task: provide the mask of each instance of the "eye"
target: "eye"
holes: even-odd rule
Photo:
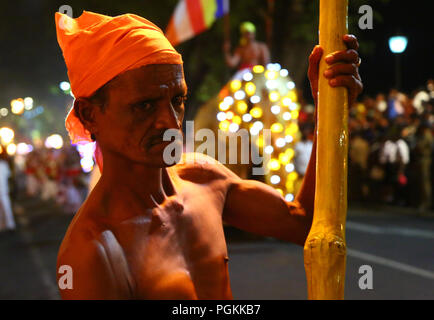
[[[181,95],[174,97],[172,100],[172,104],[174,107],[178,107],[182,106],[187,99],[187,96],[185,95]]]
[[[136,104],[135,105],[136,108],[141,110],[144,111],[151,111],[153,107],[153,105],[152,101],[143,101]]]

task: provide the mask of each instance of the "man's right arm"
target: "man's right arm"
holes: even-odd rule
[[[72,270],[72,289],[60,289],[60,294],[62,299],[73,300],[80,299],[78,300],[122,299],[126,298],[124,290],[120,290],[118,283],[119,279],[115,276],[116,272],[113,268],[110,257],[106,249],[100,241],[94,240],[89,241],[79,241],[74,244],[74,249],[65,250],[59,255],[58,262],[58,270],[63,265],[69,265]],[[58,279],[62,276],[58,274]]]
[[[232,68],[234,68],[240,63],[241,57],[238,47],[235,51],[233,55],[231,55],[230,50],[230,43],[225,43],[224,46],[224,51],[225,61],[228,66]]]

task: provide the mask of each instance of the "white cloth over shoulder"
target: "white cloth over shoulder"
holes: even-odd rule
[[[404,140],[400,139],[398,141],[394,142],[390,140],[386,141],[381,151],[380,156],[380,163],[384,164],[387,163],[396,163],[399,156],[403,164],[409,164],[410,153],[409,148],[407,144]]]

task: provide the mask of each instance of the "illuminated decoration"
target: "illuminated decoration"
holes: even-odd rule
[[[281,69],[280,72],[279,71],[281,77],[286,77],[290,74],[289,73],[287,69]]]
[[[46,138],[45,143],[45,147],[48,148],[58,149],[62,148],[63,144],[63,138],[58,134],[53,134]]]
[[[27,110],[31,110],[33,107],[33,99],[30,97],[26,97],[26,99],[25,97],[23,101],[24,103],[24,109]]]
[[[24,107],[25,107],[23,98],[22,100],[20,97],[19,99],[15,99],[11,101],[11,112],[15,114],[22,114],[24,111]]]
[[[217,115],[217,120],[222,121],[226,120],[226,113],[224,112],[219,112]]]
[[[280,163],[279,161],[275,159],[271,159],[268,164],[268,168],[271,170],[275,171],[279,170],[281,166],[280,167]]]
[[[287,87],[290,91],[291,90],[295,88],[295,83],[291,81],[287,83]]]
[[[219,129],[223,131],[228,131],[230,123],[228,120],[223,120],[225,121],[221,121],[219,125]]]
[[[17,144],[16,153],[19,155],[25,155],[29,153],[33,150],[33,146],[22,142]]]
[[[6,108],[1,108],[0,111],[0,115],[4,117],[6,117],[8,114],[8,109]]]
[[[244,122],[250,122],[252,120],[252,116],[249,114],[247,113],[243,115],[242,118]]]
[[[236,125],[240,125],[242,121],[240,116],[237,115],[232,118],[232,122],[238,124]]]
[[[292,194],[288,194],[285,196],[285,200],[289,202],[292,202],[294,199],[294,195]]]
[[[294,171],[295,167],[294,164],[290,163],[285,166],[285,170],[288,172],[290,172]]]
[[[81,158],[80,162],[83,172],[87,173],[92,171],[94,167],[95,162],[94,164],[93,156],[95,148],[95,142],[92,142],[84,144],[79,144],[76,146],[77,150],[79,153]]]
[[[246,95],[244,91],[240,90],[238,90],[234,95],[235,99],[239,100],[243,100],[244,99]]]
[[[263,112],[261,108],[259,107],[253,107],[255,108],[251,109],[250,113],[254,118],[258,118],[262,117]]]
[[[243,80],[249,82],[247,81],[251,81],[253,78],[253,74],[251,72],[247,72],[243,74]]]
[[[285,146],[286,142],[284,138],[278,138],[275,143],[277,147],[281,148]]]
[[[60,89],[66,93],[70,93],[69,92],[71,88],[70,83],[66,81],[64,81],[59,84]]]
[[[276,175],[272,175],[270,178],[270,182],[273,184],[277,184],[279,183],[281,179],[280,180],[280,176]]]
[[[241,87],[242,86],[242,82],[239,80],[233,80],[232,82],[231,80],[230,87],[233,92],[234,92],[238,91]]]
[[[245,91],[249,96],[253,96],[251,95],[255,94],[256,88],[255,84],[251,83],[253,82],[249,82],[247,83],[246,83],[245,87]]]
[[[271,146],[267,146],[264,148],[264,152],[268,154],[272,154],[274,150],[275,149]]]
[[[273,187],[286,199],[294,199],[294,190],[295,181],[298,177],[294,168],[294,146],[301,138],[298,125],[298,119],[300,107],[294,82],[289,76],[289,71],[276,63],[270,63],[266,67],[259,65],[254,66],[250,71],[246,71],[235,80],[230,81],[226,87],[220,93],[218,109],[216,113],[219,129],[230,134],[235,134],[241,129],[247,129],[250,134],[250,139],[257,147],[260,154],[267,154],[271,157],[265,165],[270,170],[265,176],[265,182]],[[271,142],[264,143],[263,129],[271,129]]]
[[[250,102],[253,104],[256,104],[260,102],[261,100],[261,98],[257,95],[255,95],[250,98]]]
[[[237,132],[239,128],[239,125],[235,123],[231,123],[229,126],[229,131],[235,133],[233,132]]]
[[[270,92],[269,97],[270,101],[275,102],[279,100],[280,96],[278,92],[274,91],[272,92]]]
[[[219,104],[219,109],[223,111],[225,111],[229,109],[230,107],[230,105],[224,101]]]
[[[13,143],[9,144],[6,148],[6,152],[8,153],[8,155],[12,156],[16,153],[17,149],[17,146]]]
[[[0,139],[2,144],[5,145],[11,143],[14,137],[14,131],[11,129],[7,127],[2,127],[0,130]]]
[[[273,123],[271,126],[271,131],[275,133],[279,133],[283,131],[283,127],[282,124],[278,123]]]
[[[254,66],[252,70],[253,70],[254,73],[263,73],[265,69],[264,66],[260,65],[255,65],[257,66]]]
[[[273,105],[270,110],[271,110],[272,113],[277,115],[278,114],[280,113],[280,106],[278,105]]]
[[[389,47],[392,53],[401,53],[405,51],[407,46],[408,40],[405,36],[394,36],[389,39]]]
[[[240,114],[244,114],[247,111],[248,107],[247,103],[243,101],[239,101],[237,104],[237,110]]]

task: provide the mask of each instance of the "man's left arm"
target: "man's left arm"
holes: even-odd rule
[[[303,246],[310,229],[313,217],[315,192],[316,166],[316,138],[315,136],[311,156],[302,185],[293,202],[288,202],[272,187],[260,182],[231,177],[223,213],[223,220],[227,223],[243,230],[292,242]],[[358,70],[360,60],[357,52],[358,48],[357,38],[346,34],[343,39],[349,50],[335,52],[327,56],[325,60],[330,66],[325,72],[324,76],[329,79],[329,84],[333,87],[343,86],[349,90],[349,105],[353,104],[357,96],[362,90],[362,85]],[[317,102],[319,63],[323,52],[321,47],[316,46],[309,59],[309,69],[308,74],[315,102]]]

